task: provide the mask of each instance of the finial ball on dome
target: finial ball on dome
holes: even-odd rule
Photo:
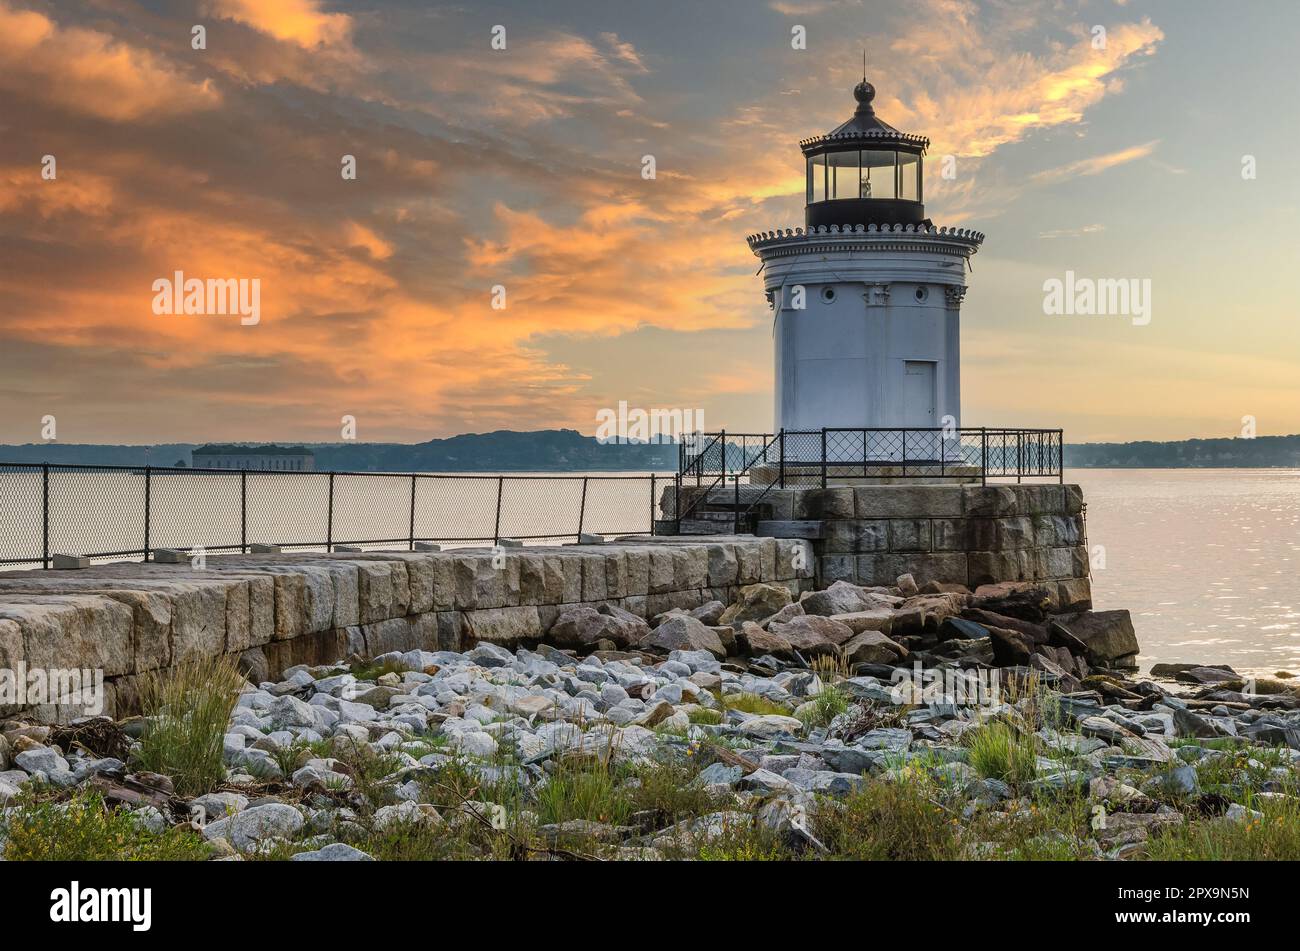
[[[875,94],[875,90],[873,85],[864,79],[855,86],[853,92],[855,99],[862,104],[869,104],[874,98]]]

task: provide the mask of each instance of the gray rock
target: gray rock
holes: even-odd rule
[[[237,851],[246,851],[269,839],[288,837],[300,831],[304,824],[303,815],[294,807],[281,803],[268,803],[251,807],[230,817],[210,823],[204,827],[203,834],[206,839],[226,838]]]
[[[297,853],[290,857],[290,861],[313,862],[368,861],[374,861],[373,857],[364,852],[344,843],[331,843],[318,850]]]
[[[688,616],[681,615],[671,617],[666,620],[638,645],[643,648],[657,648],[668,652],[679,651],[706,651],[718,659],[725,659],[726,651],[717,633],[697,620]]]
[[[225,818],[247,808],[249,801],[248,797],[232,792],[213,792],[195,798],[190,804],[192,809],[196,807],[201,810],[204,817],[207,821]]]
[[[23,751],[14,756],[14,762],[20,768],[31,774],[47,775],[57,772],[70,772],[69,764],[56,748],[44,746]]]
[[[744,777],[744,772],[741,766],[729,766],[719,762],[714,762],[700,772],[696,781],[705,786],[720,785],[734,786]]]

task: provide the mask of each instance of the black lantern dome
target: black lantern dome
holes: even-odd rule
[[[922,161],[930,142],[926,137],[900,132],[877,117],[872,106],[876,90],[865,78],[852,90],[858,104],[853,117],[829,133],[799,142],[807,161],[806,226],[885,224],[919,224],[925,221],[922,188]]]

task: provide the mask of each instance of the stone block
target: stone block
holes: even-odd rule
[[[777,570],[777,551],[776,540],[772,538],[762,538],[757,540],[760,552],[760,569],[761,579],[767,581],[780,580]]]
[[[813,576],[813,549],[811,543],[803,539],[777,539],[777,576],[783,579],[795,579]]]
[[[507,605],[518,595],[520,580],[520,559],[512,555],[496,555],[488,553],[468,553],[453,555],[453,570],[456,584],[454,606],[464,610],[493,608]],[[565,586],[580,594],[582,581],[581,564],[573,559],[563,559],[562,566],[565,570]]]
[[[435,606],[435,595],[436,579],[433,559],[413,556],[403,556],[401,561],[406,571],[409,594],[408,612],[413,615],[431,612]]]
[[[1073,547],[1045,549],[1046,565],[1046,577],[1056,580],[1087,577],[1089,567],[1086,549],[1080,546]]]
[[[921,552],[930,551],[933,546],[930,520],[922,518],[897,518],[888,520],[888,546],[890,552]]]
[[[155,563],[160,564],[188,564],[190,560],[190,556],[188,552],[176,549],[171,549],[164,548],[160,549],[155,549],[152,553],[152,558]]]
[[[606,597],[611,598],[622,598],[628,594],[628,573],[626,552],[615,546],[609,546],[602,554],[605,576]]]
[[[535,606],[518,606],[469,611],[465,612],[465,637],[467,645],[488,642],[511,648],[526,640],[540,639],[544,633],[538,611]]]
[[[924,584],[931,581],[949,583],[965,583],[968,571],[966,554],[957,552],[933,553],[891,553],[860,555],[857,560],[858,583],[865,585],[893,585],[901,574],[912,574],[917,584]]]
[[[105,676],[118,676],[134,672],[134,615],[132,607],[107,597],[95,595],[69,595],[33,596],[7,595],[0,605],[0,622],[13,621],[22,631],[22,654],[29,668],[69,668],[102,670]],[[12,629],[6,625],[8,642],[12,642]],[[13,650],[12,643],[5,649],[7,653]]]
[[[650,571],[649,550],[645,547],[628,547],[624,551],[627,573],[627,586],[628,596],[642,596],[649,590],[649,575]]]
[[[437,642],[439,650],[462,651],[465,646],[465,633],[466,627],[463,611],[437,611]]]
[[[51,555],[52,568],[56,570],[76,570],[87,569],[91,567],[91,560],[85,556],[56,553]]]
[[[673,547],[674,557],[673,567],[674,571],[673,590],[682,590],[703,588],[709,584],[708,571],[709,561],[707,548],[700,545],[692,545],[688,547]],[[763,540],[770,543],[774,561],[775,545],[773,540]]]
[[[1026,551],[987,552],[971,551],[967,554],[968,576],[966,583],[972,590],[982,584],[992,584],[1008,581],[1020,581],[1033,580],[1033,568]]]
[[[855,515],[859,518],[898,518],[907,519],[945,517],[956,517],[963,514],[961,487],[944,485],[902,485],[898,486],[860,486],[853,489]]]
[[[735,548],[737,560],[737,584],[742,585],[757,583],[762,580],[762,560],[760,550],[755,546],[747,544],[737,544]]]
[[[652,546],[649,550],[650,573],[647,594],[661,593],[673,590],[675,581],[673,555],[671,547],[667,545]],[[580,600],[579,597],[565,600]]]
[[[1019,514],[1019,498],[1010,486],[994,485],[980,486],[969,485],[960,487],[962,498],[962,514],[968,517],[981,518],[991,518],[1015,516]]]
[[[429,542],[421,541],[414,542],[414,550],[417,552],[441,552],[441,545]]]
[[[729,544],[708,545],[707,554],[707,577],[708,585],[714,587],[734,585],[737,581],[738,573],[738,562],[734,545]]]
[[[607,590],[607,580],[605,559],[603,555],[593,555],[579,557],[582,571],[582,601],[602,601],[609,597]]]
[[[937,518],[932,521],[932,528],[933,550],[937,552],[964,551],[968,548],[968,534],[969,530],[968,521],[963,518]]]
[[[400,617],[361,625],[367,656],[372,657],[392,651],[405,651],[423,648],[420,639],[421,632],[415,629],[408,618]]]
[[[855,517],[854,492],[853,487],[833,487],[809,489],[804,493],[804,510],[808,519],[850,519]],[[802,517],[796,513],[795,518]]]
[[[16,670],[25,657],[22,629],[17,620],[13,619],[0,617],[0,669]]]
[[[1062,494],[1063,514],[1070,515],[1078,515],[1083,511],[1084,501],[1081,487],[1076,484],[1067,484],[1062,487]]]
[[[827,554],[821,556],[818,560],[818,569],[820,573],[818,584],[822,587],[827,587],[836,581],[844,581],[857,583],[857,556],[844,554],[838,555]]]

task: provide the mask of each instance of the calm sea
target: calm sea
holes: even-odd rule
[[[1089,545],[1104,548],[1104,567],[1093,568],[1094,607],[1130,609],[1142,651],[1142,669],[1159,662],[1228,663],[1238,670],[1269,674],[1282,669],[1300,673],[1300,469],[1245,469],[1113,470],[1067,470],[1067,479],[1084,487]]]
[[[1157,662],[1227,663],[1241,670],[1267,674],[1284,668],[1300,673],[1300,470],[1202,469],[1198,470],[1080,469],[1067,471],[1067,479],[1084,487],[1089,546],[1098,547],[1092,581],[1096,608],[1129,608],[1141,643],[1143,669]],[[406,539],[415,516],[417,538],[491,538],[498,522],[503,537],[575,533],[581,507],[583,530],[611,534],[646,531],[651,509],[650,474],[592,474],[584,491],[582,475],[561,482],[514,473],[499,496],[496,480],[461,476],[420,481],[412,513],[409,479],[375,476],[336,481],[332,533],[334,540]],[[50,550],[75,553],[124,550],[142,545],[143,479],[136,473],[52,475]],[[240,544],[239,476],[232,474],[157,477],[153,483],[151,545]],[[247,541],[290,542],[325,538],[328,479],[270,473],[248,478]],[[25,557],[42,551],[40,474],[0,472],[0,558]]]

